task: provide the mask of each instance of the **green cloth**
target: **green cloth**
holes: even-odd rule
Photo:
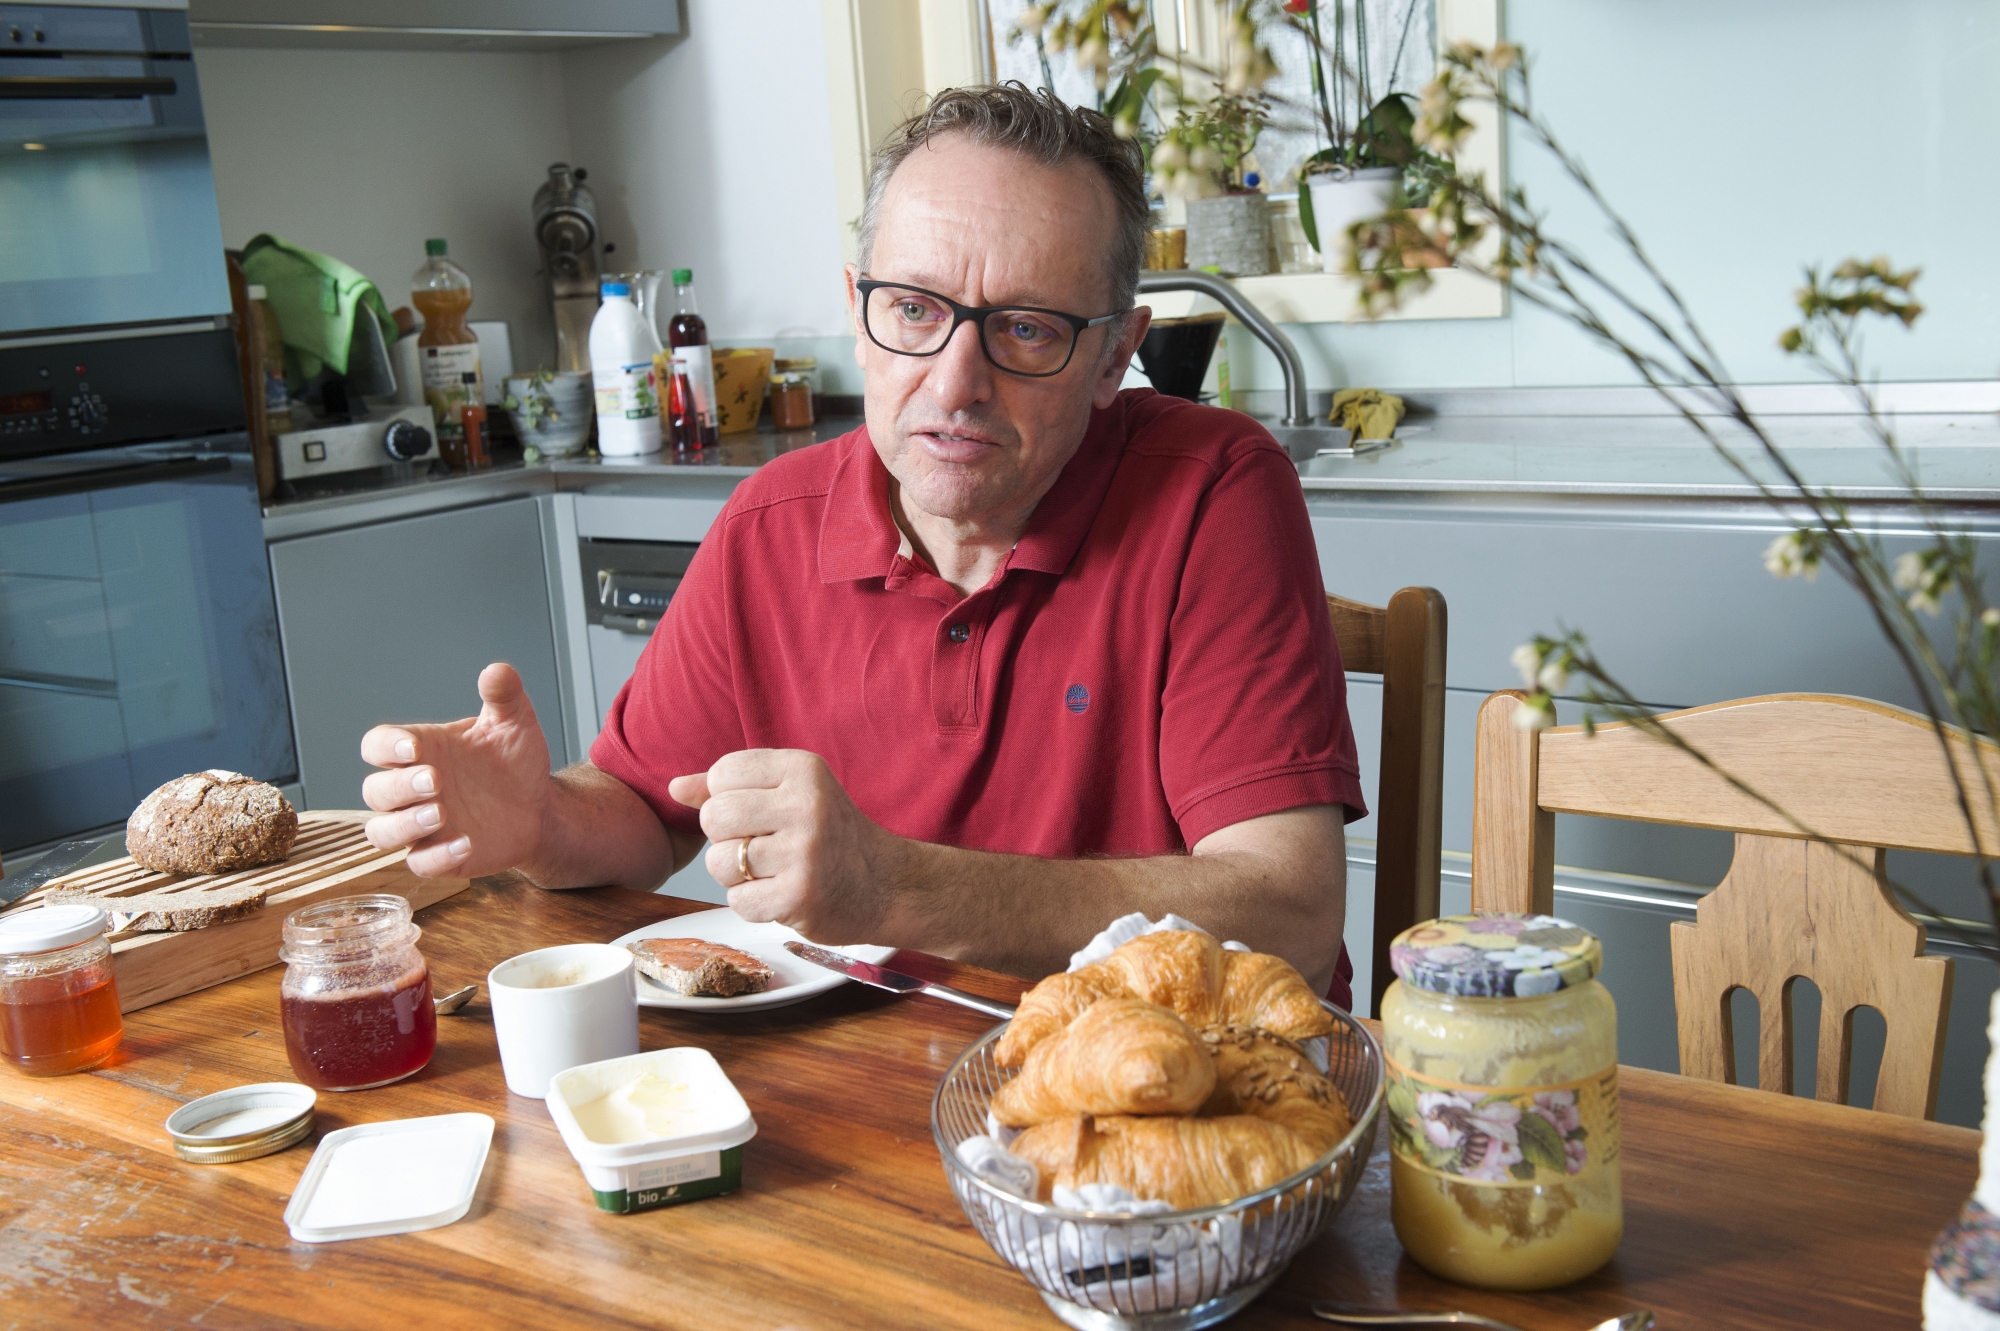
[[[1393,437],[1396,426],[1405,414],[1405,404],[1401,398],[1370,388],[1338,390],[1334,395],[1330,421],[1353,431],[1359,439],[1385,439]]]
[[[247,283],[264,285],[287,351],[287,379],[301,385],[327,368],[340,375],[347,375],[356,319],[364,310],[378,322],[384,345],[395,342],[398,332],[380,292],[368,277],[337,259],[296,246],[268,234],[259,234],[244,247],[242,265]]]

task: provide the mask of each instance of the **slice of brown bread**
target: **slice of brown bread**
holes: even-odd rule
[[[230,884],[210,887],[186,886],[178,890],[161,890],[120,897],[95,894],[81,888],[54,888],[45,894],[45,900],[52,902],[83,902],[114,913],[114,929],[138,932],[175,932],[188,931],[241,918],[259,911],[271,889],[270,885]]]
[[[127,821],[127,852],[138,866],[156,871],[187,874],[224,873],[283,861],[289,854],[297,834],[298,817],[287,799],[275,787],[234,772],[208,769],[164,783],[145,798]]]
[[[634,953],[639,971],[682,995],[726,997],[768,989],[776,972],[766,963],[737,949],[700,939],[684,938],[654,938],[633,941],[626,946]]]

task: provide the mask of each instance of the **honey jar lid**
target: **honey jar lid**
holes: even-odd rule
[[[177,1108],[164,1123],[177,1156],[197,1165],[231,1163],[272,1154],[305,1139],[312,1131],[317,1093],[302,1084],[281,1082],[238,1086],[203,1097]]]
[[[89,904],[56,902],[0,917],[0,955],[19,955],[53,951],[87,941],[105,932],[110,918],[105,911]]]
[[[1543,995],[1591,981],[1602,967],[1602,947],[1594,934],[1565,920],[1549,915],[1491,913],[1448,917],[1417,925],[1398,936],[1391,945],[1390,960],[1395,974],[1407,984],[1429,992],[1464,997],[1527,997]]]

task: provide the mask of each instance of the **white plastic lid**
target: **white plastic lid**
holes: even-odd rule
[[[105,932],[110,917],[103,909],[83,903],[50,903],[39,908],[0,916],[0,955],[17,955],[52,951],[84,942]]]
[[[283,1215],[293,1239],[313,1243],[414,1232],[450,1224],[468,1213],[489,1151],[495,1121],[486,1114],[463,1112],[429,1117],[361,1124],[323,1136]]]

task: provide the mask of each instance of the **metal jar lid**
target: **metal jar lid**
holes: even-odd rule
[[[1391,945],[1390,962],[1395,973],[1404,983],[1429,992],[1453,996],[1499,998],[1540,996],[1589,982],[1603,966],[1600,941],[1587,930],[1554,916],[1493,913],[1448,917],[1415,926],[1398,936]]]
[[[316,1092],[299,1083],[275,1082],[235,1087],[200,1098],[178,1108],[164,1122],[178,1157],[197,1164],[222,1164],[252,1159],[280,1151],[308,1137],[313,1129]]]

